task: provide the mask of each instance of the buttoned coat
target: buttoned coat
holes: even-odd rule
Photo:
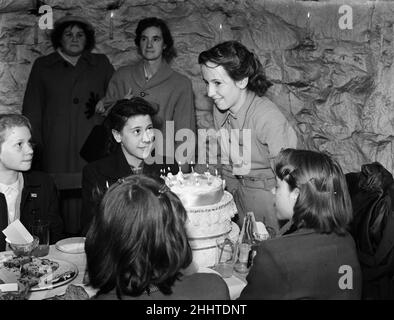
[[[95,94],[99,100],[105,95],[106,88],[114,70],[107,57],[103,54],[83,53],[75,67],[63,59],[57,51],[46,56],[38,58],[34,63],[28,81],[24,98],[22,112],[30,119],[33,129],[32,133],[33,137],[38,143],[40,153],[34,155],[40,158],[40,168],[46,172],[80,172],[86,163],[79,155],[80,149],[94,126],[103,120],[96,114],[88,120],[85,114],[87,104],[91,94]]]

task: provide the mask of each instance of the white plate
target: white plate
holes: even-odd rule
[[[43,290],[52,289],[63,285],[68,283],[77,277],[78,273],[78,269],[76,265],[70,262],[62,260],[54,259],[49,259],[51,260],[59,263],[59,268],[52,274],[52,278],[55,278],[60,275],[67,271],[74,272],[74,275],[70,278],[66,279],[66,280],[55,283],[56,284],[47,283],[43,280],[37,285],[31,288],[30,291],[39,291]],[[47,277],[44,278],[50,283],[50,279]]]
[[[68,283],[74,279],[78,274],[78,269],[76,265],[70,262],[62,260],[56,259],[49,259],[49,260],[57,262],[59,265],[58,269],[54,271],[50,276],[46,275],[40,278],[40,283],[35,286],[30,288],[30,291],[38,291],[52,289],[63,285]],[[0,267],[0,278],[6,283],[15,283],[20,276],[20,272],[19,268],[7,268],[1,262]],[[50,283],[50,280],[55,278],[61,275],[67,271],[74,272],[73,276],[63,281],[58,282],[54,284]]]
[[[78,253],[83,253],[85,252],[84,248],[85,244],[85,237],[71,237],[73,238],[69,238],[58,241],[55,246],[58,250],[67,253],[73,253],[77,254]]]

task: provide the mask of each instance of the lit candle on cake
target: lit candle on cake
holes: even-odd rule
[[[222,32],[223,34],[223,27],[221,23],[219,26],[219,43],[222,42],[223,37]]]
[[[212,183],[211,182],[210,179],[211,181],[211,174],[210,173],[208,163],[207,165],[207,171],[204,173],[208,180],[208,184]]]
[[[309,11],[308,11],[307,16],[307,18],[306,31],[308,37],[310,34],[310,27],[311,15]]]
[[[178,174],[176,175],[177,179],[180,183],[181,184],[183,184],[184,179],[182,169],[181,167],[182,163],[180,162],[178,162],[179,170]]]
[[[113,39],[113,27],[114,29],[113,23],[113,19],[114,13],[115,12],[111,11],[110,16],[110,23],[109,38],[112,39]]]
[[[194,165],[193,161],[190,162],[191,168],[192,173],[194,173],[194,170],[193,163]]]

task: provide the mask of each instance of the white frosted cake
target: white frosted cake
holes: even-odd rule
[[[179,197],[186,209],[188,214],[188,220],[186,226],[190,245],[193,250],[193,261],[200,267],[209,267],[215,265],[217,251],[216,246],[217,240],[226,238],[227,237],[235,241],[239,233],[239,227],[230,220],[237,212],[235,203],[231,194],[224,190],[224,181],[218,176],[212,175],[208,171],[204,174],[193,173],[187,174],[180,172],[176,175],[169,174],[163,178],[171,190]]]

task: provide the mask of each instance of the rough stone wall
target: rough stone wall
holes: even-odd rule
[[[393,140],[394,126],[394,66],[394,3],[390,1],[339,1],[249,0],[128,0],[118,1],[120,8],[114,11],[114,38],[109,40],[109,13],[106,6],[117,1],[69,0],[48,0],[44,2],[52,7],[55,20],[68,12],[86,16],[96,28],[96,52],[106,53],[116,68],[137,60],[138,56],[133,41],[136,24],[142,17],[157,16],[167,21],[173,34],[178,55],[173,64],[175,68],[192,79],[196,99],[198,126],[202,128],[212,127],[212,104],[206,96],[197,61],[198,53],[221,41],[234,39],[240,41],[257,54],[265,67],[268,78],[274,82],[269,94],[295,126],[303,145],[308,148],[327,151],[337,158],[346,172],[359,170],[361,164],[379,160],[389,171],[394,172]],[[26,83],[32,63],[37,57],[52,52],[48,30],[39,30],[37,26],[38,18],[28,12],[31,1],[0,0],[0,110],[20,110]],[[353,30],[341,30],[337,23],[342,14],[338,10],[343,3],[351,6],[353,15]]]

